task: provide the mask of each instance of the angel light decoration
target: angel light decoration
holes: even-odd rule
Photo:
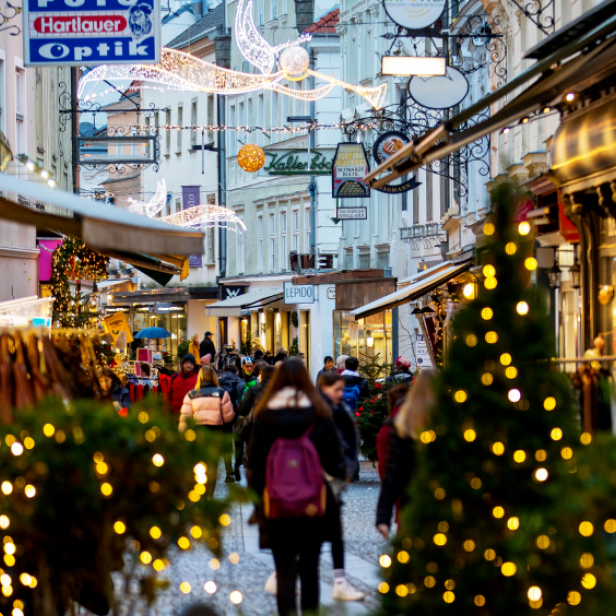
[[[78,96],[81,100],[88,101],[102,94],[85,94],[86,85],[104,81],[123,80],[131,82],[141,82],[139,87],[157,87],[149,84],[157,84],[169,90],[210,93],[227,96],[241,94],[260,89],[268,89],[307,102],[314,101],[324,97],[336,86],[357,93],[365,99],[376,109],[381,109],[386,95],[387,83],[376,87],[353,85],[310,69],[308,52],[300,46],[312,37],[307,33],[294,40],[272,47],[255,26],[252,15],[252,0],[238,0],[234,29],[236,43],[243,57],[262,73],[246,73],[223,68],[189,54],[170,48],[162,48],[160,64],[101,65],[86,73],[80,80]],[[319,85],[313,89],[290,89],[283,81],[299,82],[312,76]],[[276,61],[279,67],[275,72]]]

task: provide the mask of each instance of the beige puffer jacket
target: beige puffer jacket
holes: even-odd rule
[[[218,426],[232,421],[235,415],[232,403],[228,393],[221,388],[213,387],[208,387],[198,390],[193,390],[187,393],[182,404],[179,426],[180,431],[185,431],[187,424],[188,417],[194,417],[197,424],[202,425]]]

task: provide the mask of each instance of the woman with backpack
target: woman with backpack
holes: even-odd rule
[[[182,404],[179,425],[179,430],[183,432],[186,428],[188,418],[193,417],[198,426],[203,426],[210,430],[224,431],[224,426],[233,421],[235,415],[229,394],[220,387],[216,371],[212,366],[206,365],[201,367],[196,383],[195,388],[187,393]],[[217,464],[209,464],[207,470],[208,480],[206,484],[206,494],[212,496],[215,490],[217,478]]]
[[[337,524],[332,484],[346,480],[346,467],[339,435],[332,418],[332,412],[315,388],[304,365],[298,360],[288,360],[276,369],[269,386],[255,409],[255,422],[248,450],[248,484],[260,497],[256,507],[256,514],[260,532],[260,548],[272,549],[276,566],[277,580],[277,603],[280,616],[287,616],[297,613],[295,590],[298,575],[301,581],[301,608],[303,613],[317,612],[319,601],[319,559],[322,542],[330,540],[335,535]]]

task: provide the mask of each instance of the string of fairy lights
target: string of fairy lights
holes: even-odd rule
[[[380,130],[384,122],[391,122],[387,119],[379,121],[362,122],[360,125],[353,122],[320,123],[316,122],[292,127],[288,126],[278,126],[266,128],[258,126],[252,127],[245,125],[198,125],[194,124],[188,125],[165,124],[155,125],[142,124],[132,125],[128,129],[145,132],[149,131],[154,133],[168,131],[210,132],[214,133],[231,132],[235,132],[249,134],[253,132],[259,132],[263,134],[274,133],[291,134],[304,133],[315,130],[343,130],[348,126],[352,126],[357,130],[363,132],[374,130]]]

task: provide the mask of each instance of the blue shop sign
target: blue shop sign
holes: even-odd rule
[[[102,64],[145,63],[160,63],[160,0],[25,0],[24,5],[24,44],[25,64],[29,66],[94,66]]]

